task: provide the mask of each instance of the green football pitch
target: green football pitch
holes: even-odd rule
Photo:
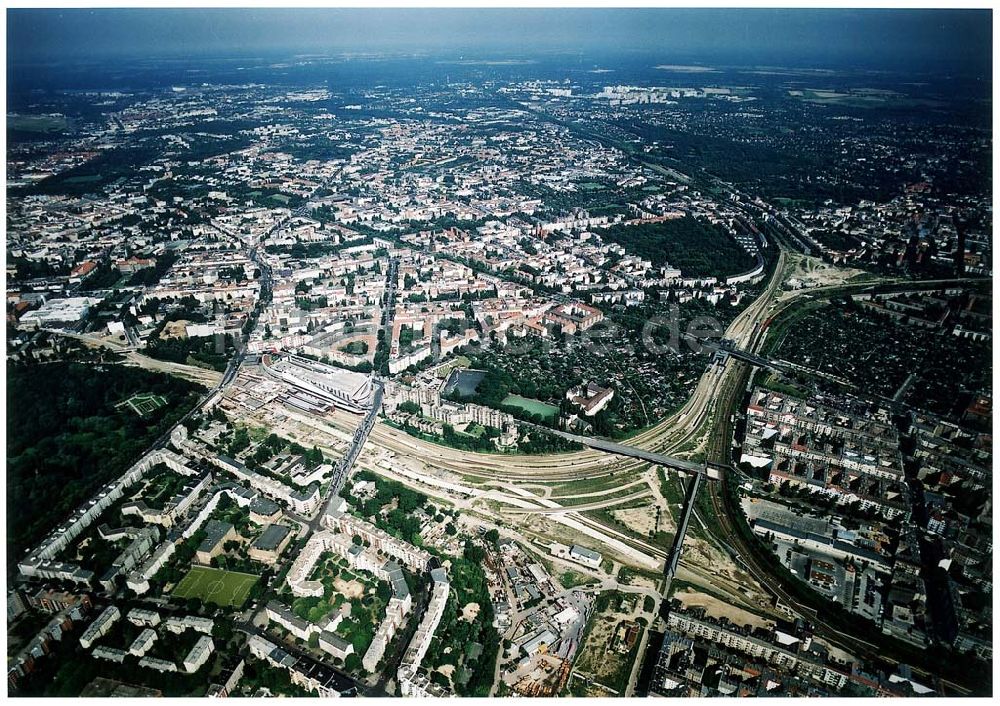
[[[199,566],[194,566],[173,589],[172,596],[185,599],[195,597],[207,603],[213,603],[219,606],[241,607],[246,600],[253,586],[258,580],[260,576]]]

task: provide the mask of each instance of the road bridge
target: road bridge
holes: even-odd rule
[[[742,349],[738,348],[732,340],[726,339],[716,342],[708,338],[700,338],[684,333],[684,337],[709,352],[727,355],[755,366],[782,372],[787,371],[787,366],[781,363]]]
[[[720,480],[722,476],[722,470],[716,467],[711,467],[704,463],[699,463],[677,458],[627,445],[597,438],[574,434],[531,424],[537,429],[606,453],[614,454],[643,460],[688,474],[699,475],[711,480]]]
[[[356,428],[348,451],[335,466],[330,484],[327,489],[321,505],[323,509],[309,523],[310,530],[314,531],[318,528],[322,517],[326,514],[330,504],[336,500],[374,425],[382,406],[383,392],[383,385],[375,380],[374,385],[375,390],[371,407],[365,414],[360,425]]]
[[[787,367],[781,364],[758,355],[737,349],[727,349],[723,348],[724,352],[736,359],[741,360],[757,367],[783,372],[787,371]]]
[[[804,366],[785,360],[774,360],[736,347],[732,341],[725,339],[717,344],[706,339],[700,339],[689,337],[707,350],[723,357],[728,356],[762,369],[787,374],[795,372],[800,372],[824,378],[849,388],[854,387],[853,383],[844,378],[831,373]]]

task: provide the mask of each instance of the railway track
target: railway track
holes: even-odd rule
[[[727,507],[726,496],[735,480],[734,471],[726,471],[721,482],[712,484],[704,490],[708,495],[714,523],[708,523],[705,529],[716,539],[720,546],[727,547],[732,559],[739,565],[774,599],[811,622],[816,635],[862,659],[877,662],[885,662],[892,659],[892,651],[882,642],[876,644],[844,632],[825,619],[822,600],[805,603],[785,589],[780,578],[760,558],[760,548],[749,542],[733,523],[742,521],[743,514],[740,508]],[[706,460],[727,467],[731,460],[734,415],[738,412],[751,371],[747,364],[741,362],[742,369],[734,372],[729,383],[720,390],[719,405],[706,453]],[[972,690],[953,681],[942,679],[924,667],[910,664],[914,672],[919,678],[947,687],[954,695],[967,696],[972,695]],[[764,331],[758,331],[751,339],[751,351],[762,345]]]
[[[715,520],[722,536],[717,538],[734,549],[736,555],[732,558],[777,601],[786,606],[795,613],[804,617],[813,625],[814,633],[822,639],[864,660],[882,663],[893,660],[892,651],[886,649],[885,644],[875,644],[845,633],[834,626],[823,617],[823,607],[804,603],[787,591],[769,568],[758,559],[759,548],[748,544],[741,533],[733,526],[734,519],[726,505],[724,495],[727,491],[724,485],[732,479],[716,484],[710,484],[707,489]],[[942,679],[924,667],[910,664],[915,674],[922,679],[945,686],[955,695],[968,696],[973,694],[971,689],[953,681]]]

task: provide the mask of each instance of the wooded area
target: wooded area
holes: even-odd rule
[[[621,244],[629,252],[649,260],[657,267],[669,264],[680,269],[683,275],[689,277],[715,276],[722,277],[738,274],[752,269],[756,261],[721,227],[691,216],[661,222],[608,228],[597,231],[604,240]]]
[[[7,365],[8,463],[7,547],[11,557],[20,557],[26,547],[59,522],[103,484],[123,473],[149,446],[196,402],[199,387],[188,381],[140,369],[112,365],[97,366],[58,362],[31,366]],[[142,416],[115,405],[137,393],[149,393],[165,397],[167,405]]]

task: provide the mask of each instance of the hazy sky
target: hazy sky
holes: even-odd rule
[[[588,55],[640,53],[669,60],[673,56],[734,63],[794,62],[801,65],[853,64],[873,68],[938,67],[945,71],[989,73],[991,61],[991,11],[675,9],[506,9],[181,9],[7,10],[9,63],[47,61],[86,56],[182,56],[275,53],[395,51],[498,56],[568,50]]]

